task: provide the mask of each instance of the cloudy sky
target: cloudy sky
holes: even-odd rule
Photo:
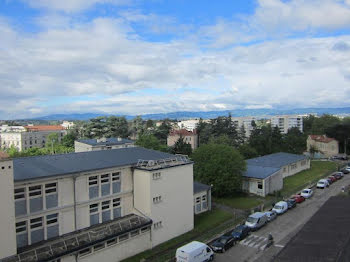
[[[183,111],[200,111],[253,108],[339,107],[350,106],[350,0],[120,0],[0,0],[0,119],[7,119],[39,116],[57,113],[73,113],[96,112],[119,114],[138,114]]]

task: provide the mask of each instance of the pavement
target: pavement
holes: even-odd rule
[[[276,219],[257,231],[253,232],[245,239],[239,242],[233,247],[222,254],[216,254],[215,259],[216,262],[238,261],[243,262],[264,262],[273,261],[273,259],[277,254],[316,212],[331,196],[335,196],[341,192],[342,187],[350,185],[350,174],[348,174],[325,189],[314,189],[314,194],[310,199],[306,199],[303,203],[297,204],[297,207],[293,208],[282,215],[279,215]],[[266,246],[268,242],[267,238],[269,233],[271,233],[274,239],[274,245],[267,247]]]

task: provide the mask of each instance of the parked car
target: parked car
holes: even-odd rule
[[[301,192],[301,196],[302,196],[307,199],[308,198],[310,198],[313,194],[313,190],[309,188],[305,188],[307,189],[303,189]]]
[[[249,227],[252,230],[256,230],[262,227],[268,222],[267,217],[264,212],[256,212],[248,217],[245,223],[245,225]]]
[[[273,220],[277,217],[277,213],[275,211],[271,210],[272,211],[265,212],[266,215],[269,222]]]
[[[209,261],[213,261],[214,257],[214,254],[211,248],[205,244],[197,241],[193,241],[181,247],[176,250],[176,261],[179,262],[196,262]]]
[[[226,250],[235,245],[236,241],[234,237],[230,234],[228,235],[223,235],[218,238],[212,243],[211,242],[210,246],[214,252],[220,252],[224,253]]]
[[[329,176],[328,178],[332,180],[332,183],[334,183],[337,179],[333,176]]]
[[[350,171],[344,168],[345,169],[343,169],[340,171],[344,174],[349,174],[350,172]]]
[[[324,179],[320,179],[317,184],[317,188],[321,188],[323,189],[327,187],[329,187],[329,183],[328,180]]]
[[[294,199],[295,199],[296,203],[301,203],[306,200],[305,199],[303,196],[299,195],[295,195],[291,197]]]
[[[249,233],[251,230],[248,226],[244,225],[240,225],[238,226],[229,233],[234,237],[234,238],[236,241],[244,239]]]
[[[348,157],[345,155],[335,155],[337,156],[332,156],[331,159],[334,160],[348,160]]]
[[[272,210],[273,211],[274,211],[279,215],[285,213],[288,209],[288,203],[284,201],[279,201],[279,202],[275,204]]]
[[[288,209],[290,209],[296,207],[296,203],[295,199],[289,199],[286,201],[288,205]]]
[[[334,181],[330,178],[326,178],[326,179],[328,182],[330,186],[333,182]]]
[[[346,166],[345,169],[346,170],[350,172],[350,166]]]
[[[331,175],[333,176],[338,180],[342,178],[343,176],[342,172],[336,172]]]

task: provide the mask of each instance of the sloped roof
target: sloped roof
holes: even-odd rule
[[[0,151],[0,161],[2,159],[6,159],[10,157],[6,152]]]
[[[288,165],[296,162],[302,160],[306,159],[308,158],[304,155],[300,155],[288,153],[280,152],[255,158],[247,160],[247,165],[265,167],[269,167],[280,168],[286,165]]]
[[[350,197],[334,196],[329,199],[309,220],[303,227],[287,244],[281,251],[273,261],[280,262],[313,261],[323,262],[334,261],[350,261],[349,255],[350,251]]]
[[[280,168],[270,167],[255,166],[251,165],[247,165],[247,170],[244,172],[243,177],[254,178],[260,179],[264,179],[274,174],[280,170]]]
[[[28,131],[52,131],[61,130],[65,130],[65,128],[63,126],[59,125],[40,125],[36,126],[24,126],[24,128]]]
[[[64,175],[82,172],[115,167],[133,165],[137,164],[138,160],[157,160],[174,157],[174,155],[140,147],[133,147],[127,148],[109,150],[94,151],[54,155],[47,155],[30,157],[18,158],[13,159],[14,181],[21,181],[39,178]]]
[[[337,141],[336,139],[327,137],[326,135],[309,135],[310,138],[315,141],[324,143],[328,143],[333,141]]]
[[[97,139],[81,139],[77,141],[79,142],[94,146],[104,145],[109,146],[116,145],[120,145],[129,143],[133,143],[134,141],[128,139],[120,138],[106,138],[105,141]]]
[[[206,191],[211,188],[211,186],[204,184],[203,184],[199,182],[194,181],[193,184],[193,190],[194,194],[201,192]]]
[[[188,136],[192,136],[197,135],[196,129],[193,130],[193,132],[189,131],[185,129],[180,129],[178,130],[172,130],[169,134],[170,136],[177,135]]]

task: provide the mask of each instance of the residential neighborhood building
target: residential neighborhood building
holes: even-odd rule
[[[280,152],[251,159],[246,160],[247,165],[247,169],[243,176],[242,190],[249,193],[256,194],[262,196],[266,196],[266,195],[282,189],[283,187],[283,178],[293,175],[302,171],[310,168],[310,159],[306,156]]]
[[[284,134],[288,133],[288,130],[294,127],[298,128],[300,132],[303,132],[303,120],[302,116],[298,115],[297,116],[289,115],[286,115],[282,116],[275,116],[271,117],[271,126],[273,127],[277,126],[280,130],[281,133]]]
[[[41,148],[45,147],[48,135],[54,133],[58,133],[58,139],[60,142],[63,136],[67,134],[67,130],[63,127],[59,125],[42,125],[40,126],[24,126],[22,130],[22,128],[16,128],[16,130],[12,129],[6,129],[0,133],[1,148],[5,149],[13,146],[20,151],[25,150],[31,148]]]
[[[339,152],[339,143],[336,139],[327,137],[326,135],[309,135],[307,139],[307,150],[309,153],[312,149],[322,154],[322,156],[327,158],[338,154]]]
[[[75,152],[95,151],[100,150],[116,149],[121,148],[134,147],[135,145],[134,141],[132,140],[121,138],[117,137],[119,138],[108,138],[86,139],[81,139],[74,142]]]
[[[195,150],[198,146],[198,135],[196,131],[197,130],[189,131],[185,129],[181,129],[179,130],[174,130],[170,131],[170,132],[167,139],[167,144],[170,148],[170,146],[174,146],[177,141],[181,138],[183,138],[185,143],[187,143],[191,145],[192,150]]]
[[[0,261],[59,261],[63,262],[70,261],[119,261],[160,244],[170,239],[192,230],[194,225],[193,198],[193,163],[189,158],[137,147],[112,150],[105,150],[57,155],[50,155],[0,160],[0,199],[3,210],[0,215]]]
[[[194,181],[193,183],[194,203],[194,214],[198,214],[211,210],[211,186],[198,182]]]
[[[75,126],[74,122],[66,121],[62,121],[64,122],[60,125],[62,126],[66,129],[71,129]]]
[[[196,129],[199,122],[199,119],[189,119],[187,120],[182,120],[177,122],[178,128],[181,129],[185,129],[189,131],[192,131]]]
[[[235,123],[237,131],[239,132],[242,127],[244,127],[245,133],[245,135],[247,139],[250,137],[251,133],[252,132],[254,128],[252,124],[252,121],[257,122],[258,118],[254,117],[233,117],[232,120]]]

